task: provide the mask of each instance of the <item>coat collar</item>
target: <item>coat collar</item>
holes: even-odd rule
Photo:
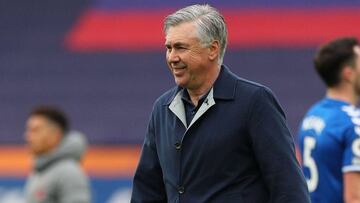
[[[235,98],[236,85],[238,77],[231,72],[227,66],[223,65],[221,67],[220,73],[217,79],[214,84],[213,89],[214,87],[214,98],[218,99],[231,100]]]
[[[168,107],[178,118],[182,123],[187,130],[207,111],[214,105],[216,104],[215,99],[223,99],[229,100],[234,98],[235,93],[236,81],[237,77],[229,71],[227,67],[222,66],[218,77],[210,91],[205,100],[202,104],[189,125],[187,125],[184,105],[182,99],[181,101],[182,88],[178,87],[176,91],[174,96],[172,96],[168,103]]]
[[[235,95],[237,79],[238,77],[230,71],[228,67],[222,64],[221,69],[219,75],[215,82],[213,86],[213,97],[216,99],[230,100],[234,99]],[[177,86],[173,92],[173,93],[165,103],[164,105],[170,105],[170,104],[175,98],[178,94],[183,88],[179,86]]]
[[[181,98],[182,96],[180,90],[170,104],[168,108],[175,114],[187,129],[191,127],[204,113],[214,105],[215,105],[215,101],[213,97],[213,88],[212,88],[202,104],[194,116],[194,117],[189,125],[187,125],[185,112],[185,108],[183,102]]]

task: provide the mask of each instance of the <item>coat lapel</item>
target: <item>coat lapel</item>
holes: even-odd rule
[[[213,97],[213,88],[212,88],[209,93],[207,97],[202,104],[195,115],[190,124],[188,128],[190,128],[204,113],[214,105],[215,105],[215,101]]]
[[[186,128],[187,128],[187,124],[186,120],[185,109],[184,105],[181,99],[182,93],[182,91],[179,91],[176,95],[172,101],[169,106],[169,109],[176,115]]]
[[[179,88],[174,98],[169,100],[170,103],[169,108],[176,116],[182,123],[187,130],[209,109],[216,103],[214,98],[224,100],[230,100],[234,99],[236,85],[238,78],[232,73],[230,71],[226,66],[222,66],[221,71],[213,87],[210,91],[207,97],[195,115],[191,122],[189,126],[187,126],[186,118],[185,109],[182,99],[181,100],[182,94],[182,90],[181,92]]]
[[[192,120],[189,126],[187,126],[185,111],[185,108],[181,98],[182,91],[179,91],[172,101],[169,106],[170,111],[171,110],[187,129],[191,127],[210,107],[214,105],[215,105],[215,101],[213,97],[213,88],[212,88],[209,93],[207,97],[200,107],[199,109]]]

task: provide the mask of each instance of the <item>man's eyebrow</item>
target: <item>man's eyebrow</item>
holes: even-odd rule
[[[174,47],[184,46],[187,47],[188,45],[188,44],[180,42],[176,42],[175,44],[174,42]]]
[[[167,47],[172,47],[170,46],[175,47],[188,47],[189,45],[185,43],[180,42],[176,42],[171,45],[171,43],[165,43],[166,48]]]

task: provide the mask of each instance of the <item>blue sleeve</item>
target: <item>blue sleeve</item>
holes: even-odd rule
[[[352,125],[345,131],[343,139],[344,147],[343,157],[342,170],[344,172],[360,171],[360,126],[356,125],[356,124],[359,119],[360,122],[359,118],[352,118]]]
[[[294,142],[292,137],[286,124],[284,113],[279,104],[271,92],[267,88],[262,88],[257,91],[253,97],[253,103],[250,109],[249,129],[254,152],[259,166],[271,196],[272,202],[281,203],[310,203],[309,196],[306,183],[300,167],[295,155]]]
[[[154,139],[153,118],[152,118],[149,123],[143,146],[139,163],[137,168],[135,174],[133,182],[133,190],[132,192],[131,203],[141,203],[145,202],[158,203],[167,203],[167,198],[165,188],[163,180],[162,170],[159,161],[157,153],[156,146]]]

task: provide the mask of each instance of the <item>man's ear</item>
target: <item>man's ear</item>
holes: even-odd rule
[[[346,82],[351,82],[353,79],[354,75],[353,73],[354,71],[352,67],[347,65],[348,66],[344,66],[341,72],[341,79]]]
[[[54,129],[54,133],[51,137],[51,140],[50,141],[52,144],[54,148],[58,146],[61,142],[63,138],[65,135],[62,131],[62,130],[58,128],[54,128],[53,131]]]
[[[219,41],[215,40],[210,44],[209,49],[209,59],[212,61],[216,60],[216,58],[217,60],[220,53],[220,45]]]

